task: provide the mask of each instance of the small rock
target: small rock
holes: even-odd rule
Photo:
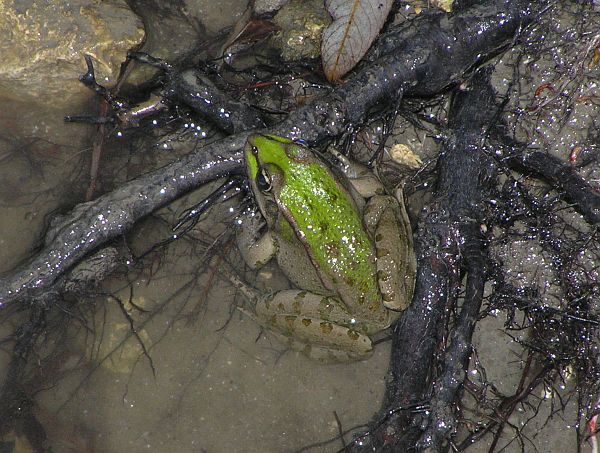
[[[289,2],[289,0],[256,0],[254,4],[254,14],[259,15],[270,13],[278,10],[285,4]]]
[[[274,47],[280,49],[283,59],[287,61],[295,61],[306,58],[316,58],[320,56],[321,38],[322,30],[331,23],[331,18],[325,9],[322,0],[293,0],[279,10],[273,21],[281,30],[272,39]]]

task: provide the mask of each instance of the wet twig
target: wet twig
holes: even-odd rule
[[[458,81],[465,71],[514,40],[515,33],[524,25],[532,21],[544,5],[539,2],[512,1],[508,5],[504,2],[492,2],[483,6],[476,6],[449,18],[434,14],[423,14],[400,30],[397,39],[406,39],[395,54],[385,55],[360,71],[331,93],[319,98],[291,113],[288,118],[267,131],[278,135],[301,138],[310,145],[341,134],[350,126],[361,122],[374,105],[391,101],[395,104],[402,95],[433,94]],[[241,152],[249,132],[242,132],[221,141],[192,152],[184,158],[134,180],[94,201],[80,205],[49,233],[45,247],[27,263],[0,280],[0,307],[9,302],[22,299],[45,290],[63,273],[94,249],[127,231],[137,220],[195,188],[223,174],[239,172],[243,165]],[[503,25],[491,27],[492,21],[496,22],[499,13],[503,18]],[[450,43],[452,51],[447,50]]]
[[[390,412],[396,407],[410,405],[422,400],[430,400],[430,409],[425,420],[420,413],[400,412],[372,432],[371,445],[379,451],[404,451],[416,444],[420,450],[441,451],[448,448],[447,439],[456,426],[455,406],[467,369],[471,352],[471,340],[483,297],[483,290],[486,279],[486,264],[483,238],[491,214],[485,203],[486,194],[496,183],[496,166],[484,145],[489,125],[496,114],[495,94],[489,85],[489,71],[480,71],[470,82],[466,90],[457,93],[449,114],[451,133],[443,146],[438,164],[439,178],[434,201],[422,214],[417,239],[418,274],[413,304],[408,308],[395,329],[391,368],[392,377],[383,413]],[[443,332],[449,313],[456,310],[461,276],[464,271],[467,275],[466,291],[457,321],[447,342]]]

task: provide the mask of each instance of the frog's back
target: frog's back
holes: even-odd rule
[[[286,175],[286,186],[279,195],[282,204],[289,208],[283,212],[289,226],[287,237],[292,244],[291,234],[295,234],[297,240],[303,247],[307,256],[312,263],[311,267],[327,292],[338,294],[352,312],[367,312],[373,317],[373,307],[378,306],[380,295],[376,278],[375,254],[373,244],[364,226],[360,215],[349,192],[334,178],[326,166],[310,166],[310,173],[303,166],[301,175],[296,175],[291,167]],[[294,184],[294,178],[302,179],[300,184]],[[299,283],[295,282],[298,286],[305,287]],[[285,240],[286,234],[281,238]]]

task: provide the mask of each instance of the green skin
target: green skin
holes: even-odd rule
[[[401,201],[383,193],[383,188],[374,175],[363,167],[340,156],[345,174],[337,175],[307,148],[284,138],[270,135],[254,135],[249,138],[245,151],[248,177],[255,197],[268,227],[268,234],[260,240],[269,246],[258,247],[254,257],[244,256],[250,267],[256,267],[274,256],[286,275],[298,289],[252,299],[254,315],[260,323],[287,339],[294,348],[301,350],[311,357],[325,361],[341,361],[356,360],[368,357],[372,350],[370,335],[388,327],[397,315],[397,311],[406,308],[410,302],[414,285],[415,263],[409,221]],[[370,193],[357,193],[362,190],[355,181],[367,181]]]

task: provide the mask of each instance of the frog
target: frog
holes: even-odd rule
[[[416,265],[411,226],[400,187],[394,195],[388,194],[377,176],[366,166],[352,160],[339,152],[331,150],[337,165],[328,165],[322,157],[303,143],[275,135],[255,133],[247,139],[244,154],[249,186],[261,216],[252,216],[238,235],[238,247],[245,262],[252,269],[258,269],[273,259],[294,287],[286,290],[264,293],[241,285],[251,310],[241,309],[264,327],[309,357],[322,362],[348,362],[366,359],[373,354],[373,336],[387,329],[410,304],[414,288]]]

